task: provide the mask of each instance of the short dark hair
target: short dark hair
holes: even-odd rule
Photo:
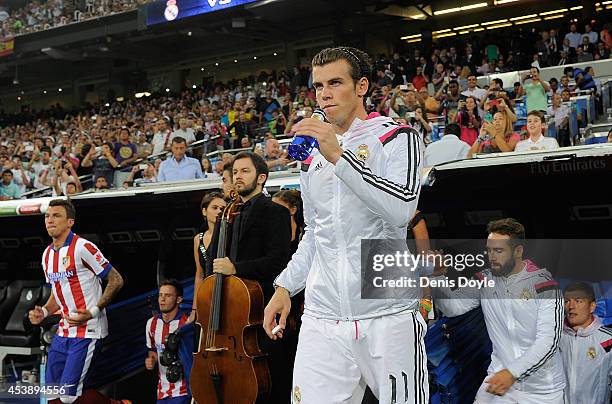
[[[450,134],[455,136],[460,137],[461,133],[461,129],[459,125],[454,123],[453,123],[446,125],[446,126],[444,130],[444,135]]]
[[[212,191],[214,192],[210,192],[205,195],[204,196],[201,201],[200,208],[201,210],[206,209],[207,209],[212,200],[217,199],[217,198],[225,200],[223,193],[216,191]]]
[[[171,143],[178,143],[176,144],[185,143],[186,145],[186,139],[180,136],[177,136],[172,139]]]
[[[564,75],[568,75],[566,74],[571,73],[573,74],[574,68],[572,67],[565,67],[563,71]]]
[[[11,170],[12,169],[6,169],[2,171],[2,175],[6,174],[7,173],[11,175],[12,177],[13,175],[13,174]]]
[[[542,111],[538,110],[531,110],[527,115],[527,117],[531,116],[535,116],[539,118],[542,124],[543,123],[545,122],[544,114]]]
[[[504,84],[502,79],[498,78],[496,78],[492,80],[497,83],[502,90],[504,88]]]
[[[256,175],[258,176],[262,174],[266,174],[266,179],[262,185],[264,185],[269,175],[269,169],[264,159],[260,155],[250,151],[244,151],[237,154],[234,158],[232,164],[232,168],[234,163],[238,160],[246,158],[250,159],[254,166],[256,170]]]
[[[450,85],[453,84],[459,85],[458,81],[454,79],[450,80],[448,84]]]
[[[564,293],[573,292],[582,292],[587,299],[591,302],[595,301],[596,299],[595,293],[593,287],[589,284],[585,282],[573,282],[565,288]]]
[[[530,69],[536,69],[536,70],[539,74],[540,70],[539,68],[535,66],[531,66]]]
[[[523,225],[513,218],[505,218],[503,219],[495,220],[488,223],[487,230],[489,234],[493,233],[505,235],[509,236],[511,240],[511,244],[515,247],[523,243],[518,240],[525,240],[525,229]]]
[[[50,201],[48,206],[51,207],[61,206],[65,209],[66,213],[68,219],[75,219],[76,217],[76,210],[74,206],[69,200],[59,199],[55,199]]]
[[[550,83],[558,83],[558,80],[554,77],[550,79],[549,82]]]
[[[52,154],[52,152],[51,148],[47,146],[44,146],[40,148],[41,153],[48,152],[50,154]]]
[[[336,47],[332,48],[327,48],[322,50],[313,57],[312,62],[312,66],[323,66],[340,60],[344,60],[349,64],[350,68],[349,73],[355,84],[362,78],[367,78],[369,83],[372,72],[372,66],[370,58],[368,54],[358,49],[351,47]]]
[[[162,281],[159,286],[159,290],[163,286],[170,286],[174,287],[177,295],[178,296],[182,297],[183,295],[183,287],[181,283],[175,279],[167,279],[163,281]]]

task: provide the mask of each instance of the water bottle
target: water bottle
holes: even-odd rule
[[[319,147],[317,140],[313,137],[305,135],[296,134],[287,149],[288,155],[293,159],[301,161],[308,159],[314,150],[314,149]],[[326,117],[324,111],[320,109],[315,109],[311,117],[321,121],[325,121]]]

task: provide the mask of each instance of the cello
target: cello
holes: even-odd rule
[[[199,404],[253,404],[260,398],[266,398],[270,391],[271,379],[265,355],[259,348],[257,341],[257,329],[263,322],[264,300],[262,289],[258,282],[215,273],[204,279],[196,294],[197,304],[197,322],[200,326],[200,339],[198,352],[194,354],[194,358],[190,378],[190,385],[194,401]],[[235,190],[230,193],[231,201],[220,215],[217,249],[215,257],[228,257],[231,240],[232,225],[242,206],[241,199]]]

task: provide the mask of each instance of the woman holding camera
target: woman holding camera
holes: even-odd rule
[[[477,153],[486,153],[509,152],[513,151],[520,139],[520,135],[508,129],[508,117],[505,112],[499,111],[494,107],[495,111],[492,121],[485,120],[480,130],[480,134],[468,152],[468,158],[473,157]]]
[[[455,118],[461,129],[461,140],[467,143],[471,146],[474,144],[478,136],[481,124],[481,119],[479,115],[477,102],[475,98],[470,96],[464,99],[460,99],[458,105],[459,110],[458,111]]]

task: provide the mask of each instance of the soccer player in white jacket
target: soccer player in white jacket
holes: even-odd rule
[[[367,54],[355,48],[326,48],[313,58],[313,80],[318,104],[325,112],[329,123],[310,118],[303,120],[294,126],[295,133],[313,136],[318,140],[319,148],[303,166],[300,183],[304,202],[305,234],[287,267],[275,280],[276,291],[264,312],[264,327],[271,339],[282,337],[282,331],[271,332],[277,327],[276,315],[280,314],[279,327],[283,330],[290,307],[290,297],[305,288],[305,303],[293,377],[292,403],[360,403],[367,384],[382,403],[428,404],[428,382],[424,338],[427,326],[418,311],[421,289],[413,288],[401,299],[361,299],[361,243],[363,239],[383,239],[391,243],[397,241],[406,246],[407,224],[415,213],[420,189],[421,151],[417,132],[386,117],[367,116],[364,104],[368,91],[371,68]]]
[[[490,222],[488,226],[487,253],[491,269],[477,273],[477,278],[494,281],[494,286],[481,288],[463,288],[452,291],[447,287],[432,287],[433,295],[438,308],[449,317],[457,316],[481,306],[493,349],[488,374],[477,393],[475,403],[514,404],[563,404],[563,391],[565,384],[563,369],[558,349],[563,319],[563,304],[560,289],[548,271],[538,268],[532,261],[523,259],[525,231],[523,226],[514,219],[509,218]]]
[[[596,307],[595,294],[591,285],[583,282],[575,282],[567,287],[564,292],[565,311],[566,319],[561,340],[560,348],[566,376],[567,386],[565,390],[565,404],[610,404],[610,395],[612,371],[612,330],[605,327],[594,313]]]

